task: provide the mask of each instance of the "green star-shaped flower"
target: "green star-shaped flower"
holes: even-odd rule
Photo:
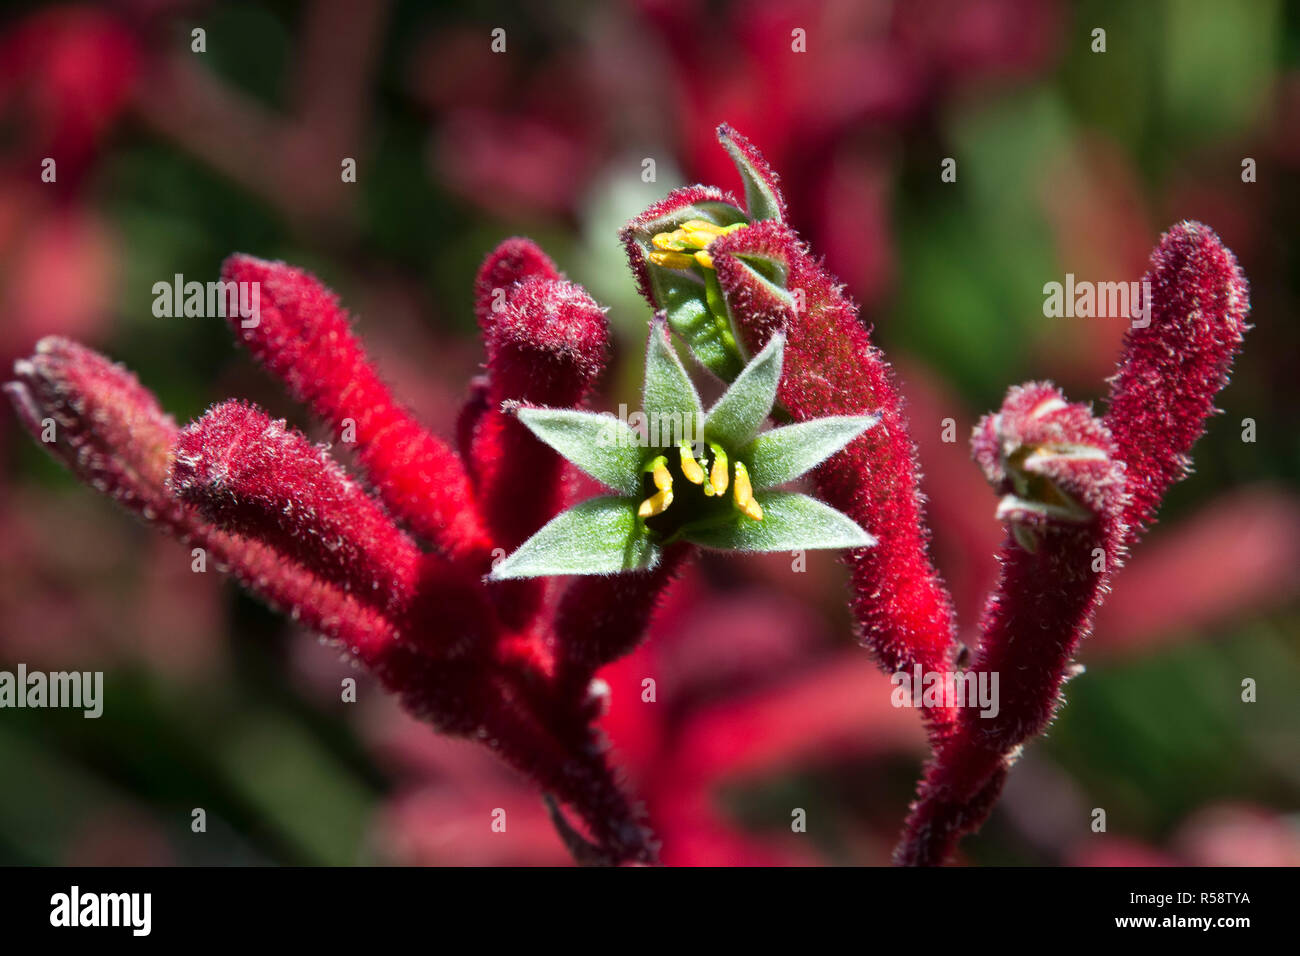
[[[717,550],[757,552],[873,546],[875,539],[846,515],[807,495],[774,489],[801,476],[877,423],[877,416],[833,416],[760,431],[772,411],[781,375],[785,339],[779,333],[743,370],[707,414],[689,376],[670,343],[662,313],[653,320],[648,341],[643,399],[645,432],[609,414],[520,406],[513,412],[540,439],[586,473],[617,493],[588,499],[559,514],[492,570],[493,580],[567,574],[608,574],[654,567],[665,545],[680,540]]]

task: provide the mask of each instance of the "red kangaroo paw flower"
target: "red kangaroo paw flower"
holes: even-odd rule
[[[1164,234],[1151,257],[1151,267],[1145,278],[1150,290],[1145,327],[1132,327],[1127,335],[1117,374],[1113,377],[1105,423],[1114,436],[1119,457],[1126,463],[1128,489],[1131,499],[1126,515],[1130,545],[1139,539],[1169,487],[1187,475],[1190,465],[1189,450],[1203,432],[1217,393],[1226,384],[1232,360],[1242,343],[1249,309],[1249,287],[1233,255],[1211,229],[1197,222],[1183,221]]]
[[[478,555],[484,562],[489,548],[463,467],[454,450],[421,426],[406,409],[400,406],[372,367],[335,295],[308,272],[286,265],[236,254],[225,261],[221,275],[226,282],[257,283],[259,308],[256,319],[230,316],[233,332],[271,372],[281,379],[296,398],[306,403],[341,436],[349,419],[354,423],[358,457],[393,513],[450,555]]]
[[[420,426],[377,377],[335,295],[304,270],[238,255],[224,263],[223,280],[252,311],[230,319],[252,353],[356,449],[383,502],[373,499],[323,449],[247,404],[226,401],[181,431],[133,376],[96,353],[62,339],[45,339],[4,387],[24,427],[84,480],[183,541],[207,548],[216,564],[272,604],[347,647],[415,714],[443,732],[479,739],[538,786],[566,845],[581,863],[654,862],[658,847],[606,758],[592,676],[640,642],[660,598],[695,546],[672,542],[651,571],[577,577],[559,589],[538,578],[484,580],[493,547],[525,553],[500,577],[572,569],[573,532],[585,511],[571,511],[531,553],[525,542],[563,507],[563,461],[510,412],[552,437],[574,419],[535,410],[580,406],[604,366],[609,334],[603,310],[531,241],[514,237],[493,250],[478,273],[473,300],[487,350],[487,374],[474,381],[455,428],[459,454]],[[745,206],[712,186],[681,188],[628,224],[621,236],[640,289],[694,358],[736,389],[712,427],[754,435],[741,405],[804,421],[871,414],[879,421],[810,472],[818,496],[859,532],[840,544],[877,543],[848,553],[856,626],[884,670],[923,676],[921,698],[933,752],[894,858],[905,865],[940,864],[989,816],[1021,747],[1049,725],[1110,580],[1172,483],[1181,478],[1246,328],[1247,285],[1232,255],[1208,228],[1188,221],[1169,230],[1152,256],[1146,325],[1130,329],[1104,420],[1044,382],[1015,387],[974,432],[972,455],[999,496],[997,514],[1006,526],[999,583],[985,604],[978,655],[970,670],[956,673],[953,605],[930,559],[915,457],[892,372],[842,289],[788,225],[777,175],[751,143],[724,124],[717,134],[741,176]],[[672,504],[673,475],[662,455],[642,475],[620,455],[583,455],[578,430],[553,441],[632,503],[606,525],[624,542],[649,542],[651,520]],[[756,497],[787,471],[761,471],[762,435],[744,452],[714,443],[713,467],[735,460],[734,502],[749,521],[773,521],[785,496]],[[701,501],[728,486],[682,448],[680,495],[699,485]],[[696,406],[674,361],[650,392],[664,408]],[[595,546],[583,570],[628,566]],[[688,510],[672,528],[716,542]],[[767,361],[741,383],[743,367],[780,332]],[[651,496],[637,504],[636,481]]]
[[[504,309],[507,295],[514,284],[528,278],[560,279],[561,275],[554,262],[537,245],[527,238],[513,237],[503,241],[490,253],[481,266],[475,281],[475,313],[481,329],[486,333],[493,323],[493,313]]]
[[[193,510],[171,495],[165,484],[178,427],[132,373],[96,352],[65,339],[50,337],[40,342],[34,355],[15,364],[16,381],[4,385],[24,425],[39,441],[46,432],[45,420],[54,421],[54,442],[42,444],[88,484],[115,499],[122,506],[188,544],[204,547],[214,562],[274,607],[300,620],[315,631],[346,645],[363,658],[380,652],[392,638],[392,625],[383,615],[315,578],[312,574],[285,561],[284,556],[262,544],[226,534],[204,523]]]
[[[962,706],[954,732],[939,744],[911,814],[895,861],[912,865],[941,864],[962,834],[979,827],[994,804],[1004,775],[1024,742],[1043,731],[1056,711],[1077,645],[1090,631],[1094,614],[1121,559],[1124,536],[1124,467],[1116,460],[1114,442],[1104,425],[1082,404],[1070,404],[1051,384],[1037,383],[1011,389],[999,413],[983,418],[973,437],[973,456],[1000,497],[997,513],[1008,529],[999,584],[984,610],[981,648],[973,672],[994,689],[995,707]]]
[[[854,591],[853,608],[863,638],[886,670],[950,672],[955,637],[952,603],[928,553],[928,534],[922,523],[923,499],[918,487],[916,455],[890,369],[843,292],[787,227],[772,221],[756,223],[716,239],[708,248],[738,337],[751,353],[760,350],[775,331],[787,333],[784,370],[778,398],[797,421],[832,415],[879,413],[882,421],[812,472],[818,496],[856,521],[878,539],[877,547],[849,552]],[[948,708],[927,708],[926,719],[937,728],[952,720]]]
[[[419,550],[323,449],[247,404],[233,401],[217,405],[177,435],[169,484],[176,495],[223,529],[263,542],[306,567],[322,579],[389,614],[401,614],[410,604],[418,576]]]

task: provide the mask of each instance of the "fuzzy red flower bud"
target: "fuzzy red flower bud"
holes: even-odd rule
[[[400,612],[410,603],[418,573],[419,550],[324,450],[253,407],[233,400],[214,407],[178,434],[169,482],[174,492],[222,528],[264,542],[360,600],[388,612]]]
[[[708,248],[738,337],[750,353],[759,351],[776,331],[786,332],[784,373],[777,397],[797,421],[832,415],[880,414],[880,422],[812,472],[818,496],[871,532],[878,540],[878,546],[849,552],[855,596],[852,605],[863,637],[887,671],[910,670],[918,664],[927,672],[949,672],[954,643],[954,622],[951,601],[929,557],[915,452],[891,370],[840,288],[786,225],[766,220],[717,238]],[[943,708],[931,709],[926,717],[938,728],[953,716]]]
[[[581,287],[570,282],[534,276],[511,285],[503,308],[488,314],[485,335],[489,366],[485,410],[476,420],[470,461],[485,519],[495,545],[511,552],[563,508],[563,460],[502,407],[508,401],[555,407],[573,407],[581,403],[603,368],[608,345],[608,324],[603,311]],[[545,592],[545,581],[502,583],[494,586],[503,618],[509,623],[518,625],[536,611]]]
[[[490,406],[509,400],[566,407],[581,401],[602,371],[608,347],[608,325],[604,312],[581,286],[565,281],[535,277],[523,280],[511,288],[504,308],[493,314],[486,333]]]
[[[1151,257],[1151,267],[1144,280],[1149,283],[1148,324],[1129,329],[1117,374],[1112,381],[1106,424],[1115,437],[1118,454],[1127,466],[1129,543],[1134,543],[1149,523],[1168,488],[1187,475],[1190,465],[1189,450],[1204,431],[1216,394],[1226,385],[1232,360],[1248,327],[1249,293],[1247,282],[1233,255],[1212,230],[1198,222],[1183,221],[1164,234]]]
[[[82,479],[142,517],[182,529],[188,523],[164,486],[169,452],[177,426],[133,374],[90,349],[58,336],[40,340],[32,357],[14,363],[15,381],[4,386],[25,428]]]
[[[217,566],[229,572],[274,607],[301,618],[309,626],[366,657],[381,653],[392,639],[392,624],[382,615],[321,581],[309,572],[286,562],[282,554],[263,544],[228,535],[204,523],[194,511],[170,494],[165,483],[177,426],[132,374],[98,353],[65,339],[50,337],[39,342],[35,354],[15,364],[16,381],[4,385],[23,424],[39,441],[45,436],[47,420],[54,424],[54,441],[41,443],[84,481],[118,501],[124,507],[188,544],[203,546]]]
[[[270,371],[282,380],[296,398],[306,403],[341,436],[349,422],[354,426],[357,456],[392,512],[451,555],[479,555],[484,562],[489,547],[462,463],[450,447],[419,424],[407,409],[398,404],[370,363],[335,295],[305,270],[237,254],[223,264],[222,277],[225,282],[257,283],[259,308],[255,319],[231,315],[230,324],[236,335]]]
[[[493,313],[504,309],[507,293],[514,284],[528,278],[560,279],[561,275],[553,261],[530,239],[519,237],[513,237],[502,241],[484,261],[475,279],[475,313],[481,328],[485,333],[493,322]]]
[[[1053,385],[1036,383],[1011,389],[1000,411],[981,420],[972,440],[973,455],[1000,497],[997,513],[1010,532],[1001,554],[1002,576],[985,609],[980,650],[972,673],[998,676],[997,706],[992,713],[963,706],[953,732],[940,743],[911,813],[895,860],[912,866],[943,863],[961,835],[978,827],[992,808],[1007,770],[1024,742],[1044,730],[1061,702],[1060,689],[1070,674],[1076,646],[1091,631],[1093,616],[1120,561],[1124,532],[1124,471],[1107,428],[1083,405],[1069,403]]]

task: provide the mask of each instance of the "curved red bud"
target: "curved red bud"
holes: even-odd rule
[[[968,675],[992,691],[992,707],[962,706],[954,729],[937,746],[894,859],[907,865],[934,865],[944,862],[962,835],[980,827],[992,808],[1008,769],[1024,743],[1046,729],[1061,701],[1061,688],[1073,671],[1072,659],[1080,641],[1091,631],[1093,618],[1123,553],[1125,503],[1124,468],[1115,456],[1115,444],[1105,426],[1084,405],[1071,403],[1049,382],[1011,388],[1000,411],[982,419],[972,439],[972,453],[1001,498],[997,512],[1008,528],[999,583],[985,606],[979,656]]]
[[[1126,463],[1131,500],[1126,517],[1130,543],[1137,541],[1169,487],[1187,475],[1190,465],[1188,453],[1205,428],[1215,397],[1227,382],[1232,361],[1248,328],[1249,288],[1233,254],[1208,226],[1186,220],[1166,232],[1152,254],[1150,270],[1145,277],[1149,290],[1145,326],[1134,325],[1127,334],[1118,372],[1113,379],[1105,423],[1114,435],[1120,458]]]
[[[220,569],[226,571],[273,607],[293,615],[317,632],[342,643],[364,660],[373,660],[392,644],[393,626],[383,614],[333,587],[263,543],[226,534],[204,522],[194,510],[172,495],[165,482],[178,427],[132,373],[96,352],[69,340],[52,337],[42,340],[31,358],[16,363],[16,381],[5,384],[22,422],[38,441],[42,439],[47,418],[54,422],[54,442],[41,442],[81,479],[153,525],[188,544],[201,546]]]
[[[252,406],[232,400],[216,406],[178,433],[170,482],[173,492],[223,529],[264,542],[347,593],[386,612],[401,613],[409,606],[418,576],[419,550],[324,450]]]
[[[954,622],[951,601],[928,554],[915,451],[889,365],[870,342],[868,331],[840,287],[786,225],[768,220],[748,226],[716,240],[709,249],[737,337],[751,354],[758,352],[777,330],[787,334],[779,400],[797,421],[836,415],[880,414],[880,422],[812,472],[817,495],[878,538],[877,547],[849,552],[854,592],[853,608],[862,636],[886,671],[909,670],[919,664],[926,673],[952,670]],[[950,707],[927,708],[926,717],[937,730],[953,718]]]

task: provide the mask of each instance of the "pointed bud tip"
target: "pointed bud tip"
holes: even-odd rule
[[[726,123],[722,123],[716,128],[719,142],[731,157],[744,184],[748,216],[754,220],[773,220],[782,221],[787,218],[787,207],[780,185],[780,178],[761,152],[748,139]]]
[[[25,383],[17,381],[4,382],[2,387],[19,421],[28,432],[34,434],[38,431],[40,426],[41,414],[36,402]]]

